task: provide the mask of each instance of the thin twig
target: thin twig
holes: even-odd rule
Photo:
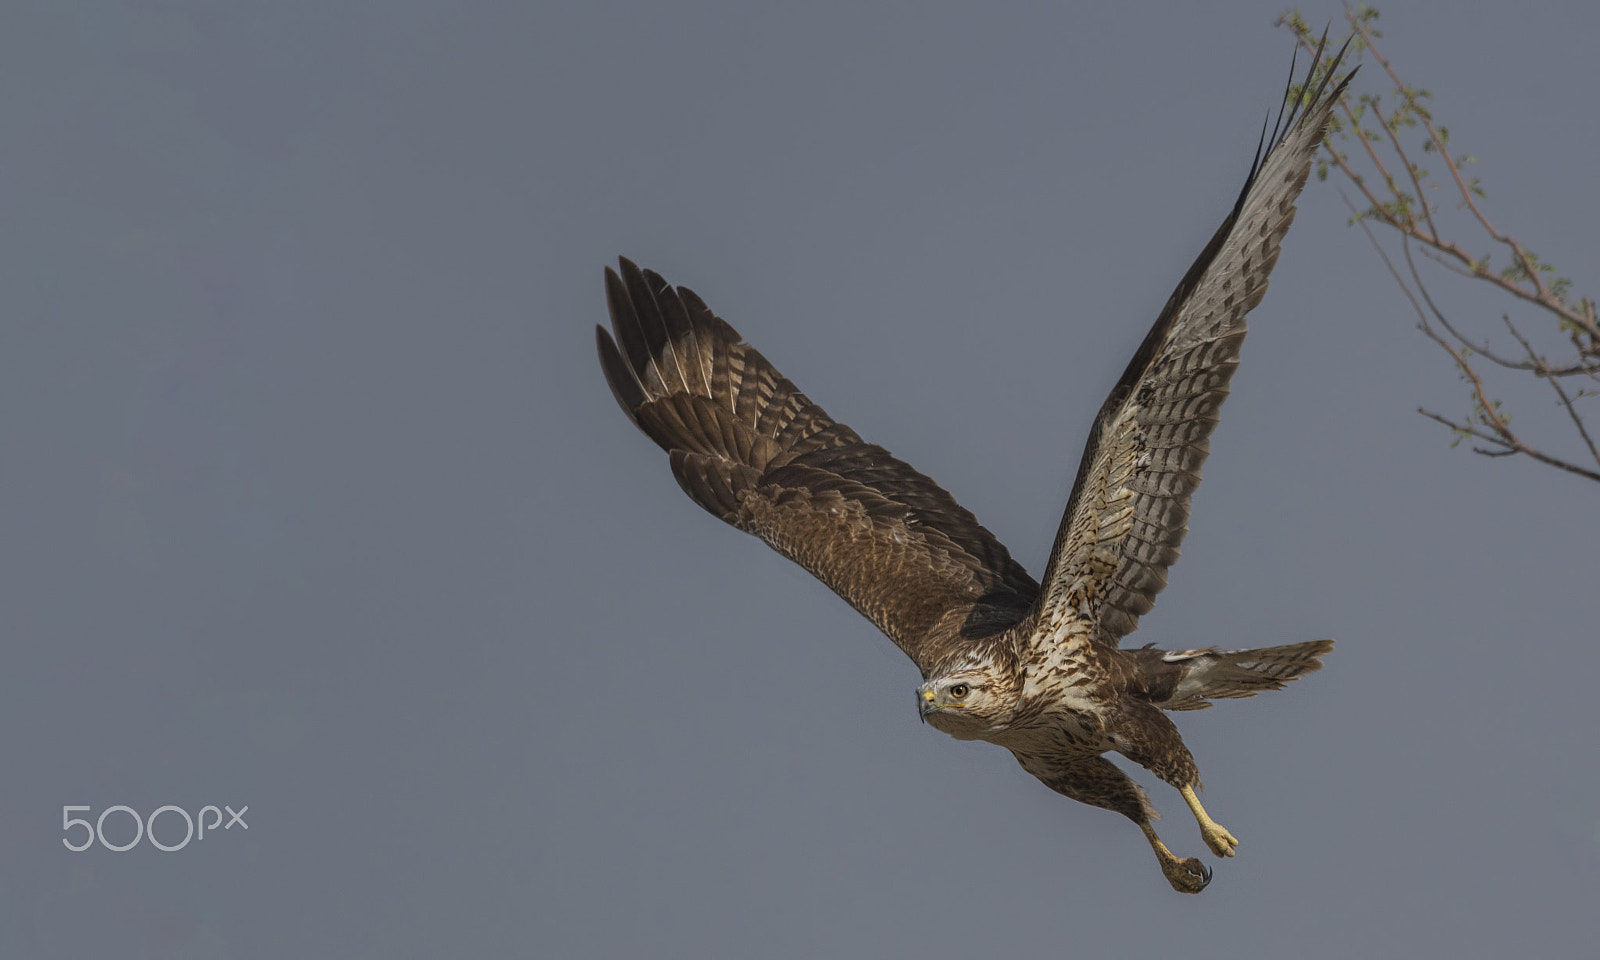
[[[1439,335],[1424,321],[1423,332],[1448,352],[1472,385],[1481,412],[1479,416],[1484,423],[1505,439],[1507,445],[1516,448],[1519,452],[1529,450],[1513,433],[1498,412],[1496,403],[1490,400],[1478,374],[1455,347]],[[1419,284],[1419,293],[1436,318],[1444,322],[1442,313],[1433,302],[1426,289]],[[1406,260],[1414,278],[1418,275],[1407,241],[1403,236],[1402,247]]]
[[[1573,408],[1571,400],[1557,379],[1550,373],[1547,365],[1536,355],[1531,346],[1506,315],[1502,315],[1502,319],[1513,337],[1520,343],[1543,377],[1556,392],[1597,465],[1600,465],[1600,455],[1581,418]]]

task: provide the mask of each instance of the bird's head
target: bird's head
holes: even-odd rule
[[[932,726],[958,739],[984,739],[986,734],[1003,729],[1013,712],[1017,701],[1016,692],[991,669],[976,667],[967,667],[930,679],[917,689],[917,704],[921,718]]]

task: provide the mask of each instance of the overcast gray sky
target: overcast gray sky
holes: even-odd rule
[[[1243,843],[1199,898],[1171,893],[1132,824],[1049,793],[992,745],[955,742],[916,722],[913,667],[878,632],[798,568],[695,508],[609,397],[592,352],[603,266],[621,252],[694,289],[830,413],[942,482],[1039,574],[1093,413],[1175,283],[1228,209],[1282,88],[1292,44],[1271,1],[1187,5],[1002,3],[14,3],[0,19],[0,281],[8,307],[0,335],[0,751],[0,957],[873,956],[1497,957],[1585,955],[1600,931],[1600,775],[1596,769],[1595,486],[1526,462],[1474,458],[1413,409],[1468,404],[1328,185],[1310,186],[1251,334],[1170,586],[1133,643],[1248,646],[1337,637],[1325,670],[1281,693],[1178,718],[1207,782],[1206,805]],[[1385,3],[1386,53],[1435,100],[1460,149],[1478,156],[1496,221],[1597,292],[1593,44],[1600,11],[1572,4]],[[176,850],[64,850],[63,806],[152,810],[248,806],[245,822]],[[1212,862],[1174,791],[1153,786],[1170,846]],[[124,812],[104,821],[113,845],[134,835]],[[183,838],[179,815],[157,822],[163,844]],[[1555,414],[1532,394],[1519,423]]]

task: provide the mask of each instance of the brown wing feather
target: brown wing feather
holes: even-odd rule
[[[1095,419],[1034,611],[1034,636],[1051,638],[1067,620],[1089,621],[1096,641],[1114,647],[1153,605],[1187,530],[1190,500],[1238,360],[1247,314],[1264,296],[1269,278],[1330,114],[1350,77],[1328,91],[1328,81],[1345,53],[1341,50],[1319,75],[1320,47],[1303,86],[1309,105],[1297,118],[1298,99],[1264,157],[1259,156],[1233,209],[1178,286]]]
[[[620,273],[606,270],[606,288],[615,339],[603,328],[596,328],[600,362],[613,393],[628,417],[669,454],[673,474],[691,499],[723,520],[758,537],[807,569],[872,621],[923,668],[1023,617],[1038,590],[1037,585],[991,533],[934,482],[829,417],[691,292],[621,258]]]

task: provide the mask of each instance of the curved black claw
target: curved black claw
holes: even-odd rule
[[[1174,858],[1168,861],[1164,860],[1162,865],[1164,874],[1175,891],[1182,893],[1197,894],[1207,887],[1212,878],[1213,871],[1196,858]]]

